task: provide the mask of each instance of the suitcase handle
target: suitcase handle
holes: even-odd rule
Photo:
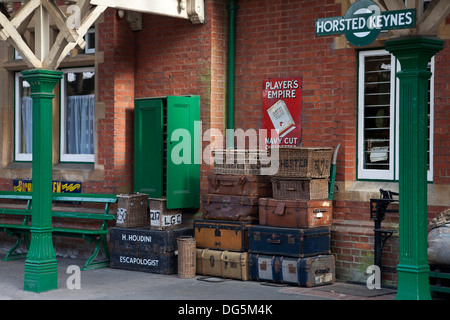
[[[281,240],[279,239],[267,239],[267,243],[274,244],[281,244]]]
[[[315,274],[325,274],[330,272],[330,268],[325,268],[327,269],[319,269],[315,270]]]

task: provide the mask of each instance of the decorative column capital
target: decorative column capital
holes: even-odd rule
[[[403,70],[427,70],[427,65],[430,60],[435,54],[443,49],[444,41],[435,37],[431,37],[411,36],[409,37],[404,37],[392,39],[385,42],[385,49],[394,55],[400,62]]]
[[[38,94],[43,93],[48,94],[53,92],[53,89],[56,83],[62,79],[63,72],[59,71],[40,69],[34,69],[32,70],[22,71],[23,78],[30,84],[31,88],[32,94]]]

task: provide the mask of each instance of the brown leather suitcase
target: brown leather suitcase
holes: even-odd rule
[[[313,228],[318,227],[331,226],[332,222],[332,200],[281,200],[269,198],[259,198],[259,224],[261,225],[281,227],[300,228]]]
[[[202,198],[203,219],[226,220],[239,221],[256,222],[258,219],[258,198],[255,198],[243,196],[219,195],[213,194],[205,194]]]
[[[236,251],[248,251],[248,228],[251,224],[246,222],[232,221],[209,220],[199,219],[195,219],[193,223],[196,242],[196,248],[205,248]]]
[[[196,249],[196,273],[200,275],[209,276],[213,276],[225,278],[229,278],[243,280],[249,280],[249,262],[248,258],[249,256],[248,252],[235,252],[223,250],[201,249]]]
[[[256,197],[272,197],[272,185],[270,176],[248,175],[236,175],[214,174],[208,176],[209,187],[208,192],[212,194],[232,195]]]

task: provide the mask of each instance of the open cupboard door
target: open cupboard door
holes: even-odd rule
[[[201,132],[195,132],[196,128],[200,128],[196,122],[200,121],[200,100],[198,96],[169,96],[161,98],[147,98],[135,100],[135,158],[134,191],[149,194],[149,197],[156,198],[167,197],[167,209],[199,208],[200,180],[200,164],[194,159],[200,159],[197,153],[201,152]]]

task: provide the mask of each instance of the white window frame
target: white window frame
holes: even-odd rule
[[[95,149],[93,154],[69,154],[65,153],[66,147],[66,142],[65,135],[66,129],[65,118],[66,102],[65,98],[66,90],[64,80],[64,76],[61,82],[60,113],[60,162],[82,162],[93,163],[95,160]],[[72,72],[76,73],[85,72],[95,72],[95,67],[83,67],[81,68],[76,68],[62,69],[64,74]]]
[[[15,139],[14,147],[15,161],[32,161],[32,153],[25,153],[19,152],[21,148],[21,116],[20,107],[21,103],[20,102],[21,98],[20,93],[19,79],[21,78],[21,73],[16,71],[14,80],[15,92],[15,108],[14,115],[15,121],[14,125],[15,135],[14,141]]]
[[[358,90],[358,152],[357,156],[358,158],[357,179],[362,180],[386,180],[391,181],[399,179],[399,109],[399,79],[395,77],[396,72],[400,70],[400,63],[394,56],[384,49],[378,50],[359,51]],[[364,169],[364,85],[365,57],[380,56],[383,55],[391,55],[391,91],[390,102],[390,115],[395,118],[390,120],[389,162],[389,170]],[[434,115],[434,78],[435,60],[433,56],[431,63],[431,69],[432,75],[430,81],[430,129],[429,133],[430,145],[429,155],[430,153],[429,168],[427,175],[428,182],[433,180],[433,151]]]
[[[89,44],[89,39],[92,35],[93,33],[95,37],[95,28],[90,28],[87,32],[85,36],[85,40],[86,44],[85,49],[85,54],[94,54],[95,52],[95,44],[94,47],[90,47]]]
[[[389,152],[389,170],[365,169],[364,166],[364,85],[365,63],[365,58],[368,57],[390,55],[386,50],[373,50],[369,51],[362,51],[359,53],[358,94],[358,179],[394,180],[394,151],[395,134],[394,121],[390,121]],[[395,81],[392,81],[395,77],[395,59],[391,54],[391,82],[390,88],[391,92],[395,92]],[[394,108],[395,95],[391,94],[390,97],[390,115],[395,115]]]

